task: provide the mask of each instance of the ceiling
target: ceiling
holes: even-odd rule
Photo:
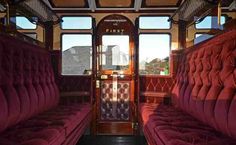
[[[88,10],[94,12],[94,11],[105,10],[132,10],[136,11],[143,10],[155,10],[168,9],[175,10],[180,5],[183,0],[69,0],[69,3],[68,0],[43,0],[48,6],[54,10]]]
[[[134,11],[147,10],[176,10],[181,4],[181,3],[186,0],[42,0],[53,10],[70,10],[89,11],[93,12],[102,10],[106,11],[113,10],[130,10]],[[225,0],[223,1],[222,2],[222,6],[227,8],[228,7],[233,3],[233,0]]]

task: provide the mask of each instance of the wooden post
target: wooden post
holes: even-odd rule
[[[45,30],[44,39],[46,49],[51,50],[53,50],[53,34],[54,36],[53,32],[54,34],[53,27],[53,22],[45,22],[44,25]]]
[[[11,33],[15,33],[17,31],[16,18],[16,7],[8,2],[7,0],[6,2],[6,22],[5,20],[6,28],[6,32]]]
[[[178,37],[179,45],[179,49],[183,49],[186,48],[186,22],[182,20],[180,20],[178,26],[179,36]]]

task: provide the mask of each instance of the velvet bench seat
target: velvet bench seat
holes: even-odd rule
[[[23,42],[12,37],[0,34],[0,39],[0,145],[75,145],[78,140],[90,123],[91,119],[91,104],[86,103],[63,105],[59,105],[59,92],[55,82],[49,53],[43,48]]]
[[[172,105],[141,103],[139,106],[140,123],[142,127],[145,137],[150,145],[236,145],[236,65],[236,30],[232,29],[205,42],[191,48],[186,49],[182,51],[179,57],[179,63],[176,78],[176,83],[172,91]]]
[[[236,141],[229,137],[221,133],[216,131],[211,127],[199,121],[190,115],[172,106],[164,105],[152,104],[144,103],[140,105],[140,112],[142,119],[143,129],[144,133],[147,138],[148,142],[153,145],[236,145]]]

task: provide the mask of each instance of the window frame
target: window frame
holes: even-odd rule
[[[90,17],[91,19],[91,28],[85,29],[79,29],[81,28],[77,29],[64,29],[62,28],[62,24],[63,22],[60,23],[60,30],[63,31],[69,31],[73,30],[77,31],[81,30],[79,31],[86,31],[94,29],[93,28],[93,21],[94,21],[92,16],[90,15],[61,15],[60,18],[63,19],[63,17],[73,17],[71,18],[76,17],[74,18],[79,17]]]
[[[94,53],[93,46],[93,34],[88,32],[89,33],[83,32],[84,33],[76,32],[61,32],[60,37],[60,54],[61,60],[60,58],[61,62],[61,67],[59,71],[59,74],[62,76],[92,76],[93,74],[93,64],[94,66],[93,61],[94,54],[93,53]],[[62,54],[63,50],[62,51],[63,43],[63,35],[91,35],[91,48],[92,54],[91,55],[92,59],[91,66],[92,64],[91,69],[91,74],[63,74],[62,71],[63,73],[62,69],[63,71],[62,62],[63,64],[62,60],[63,62],[62,58]]]
[[[159,77],[168,78],[172,77],[172,66],[173,68],[172,64],[171,53],[172,48],[171,50],[172,38],[172,34],[169,32],[147,32],[149,33],[141,32],[143,33],[139,33],[138,36],[138,55],[139,53],[138,60],[138,71],[137,69],[139,76],[148,76]],[[169,56],[169,73],[168,75],[154,74],[141,74],[140,71],[140,47],[139,48],[140,44],[140,35],[144,35],[142,34],[146,35],[145,34],[149,35],[148,34],[152,35],[153,33],[153,35],[158,34],[165,34],[169,35],[170,40],[169,41],[169,53],[170,51]]]
[[[160,29],[156,28],[157,29],[153,28],[147,28],[143,29],[145,28],[140,28],[140,18],[143,17],[169,17],[169,18],[172,16],[168,15],[142,15],[138,16],[138,30],[142,30],[143,31],[148,30],[146,31],[155,30],[161,31],[159,30],[166,30],[164,31],[169,30],[173,29],[172,28],[172,27],[173,22],[172,24],[170,20],[169,24],[170,22],[170,27],[167,29],[160,28],[162,29],[158,28]]]

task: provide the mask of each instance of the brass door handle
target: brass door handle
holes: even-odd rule
[[[108,79],[108,75],[101,75],[100,78],[102,80]]]

